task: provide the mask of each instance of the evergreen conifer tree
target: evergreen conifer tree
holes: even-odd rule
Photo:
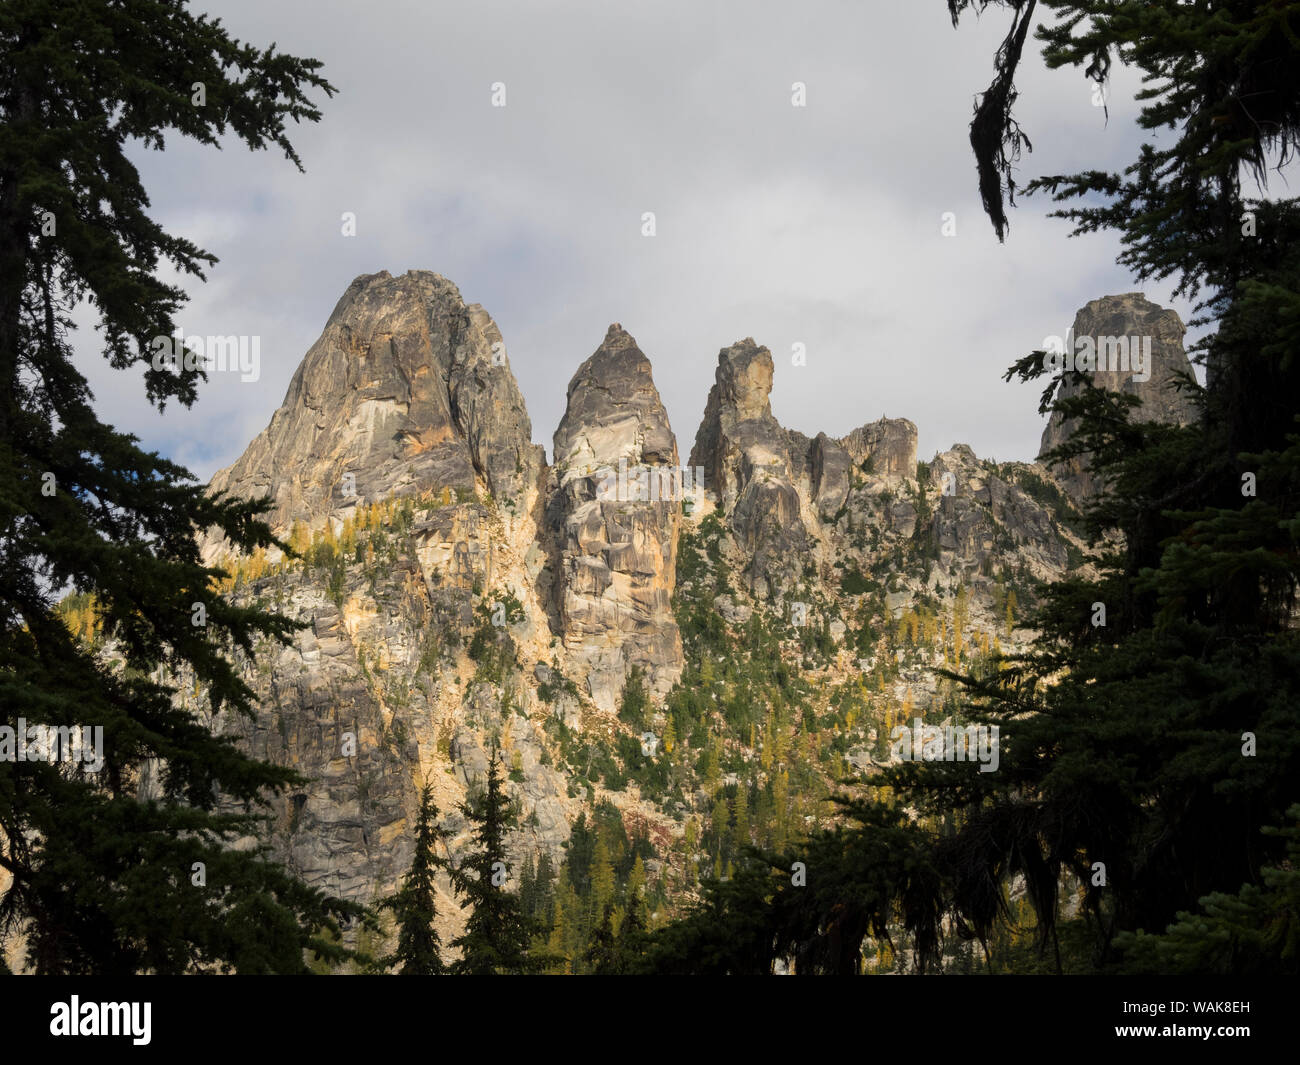
[[[617,941],[613,926],[614,902],[610,900],[604,903],[599,924],[592,931],[588,947],[583,959],[589,967],[591,973],[597,975],[617,975],[620,971]]]
[[[213,526],[246,553],[276,542],[258,515],[267,502],[211,498],[188,472],[100,421],[70,345],[72,309],[84,301],[97,312],[104,356],[115,369],[139,371],[151,403],[191,405],[206,374],[192,358],[172,368],[155,364],[158,337],[170,341],[185,292],[163,278],[164,270],[201,278],[215,257],[154,222],[130,150],[161,149],[168,134],[215,146],[226,136],[255,149],[274,146],[301,169],[285,124],[319,119],[308,93],[333,93],[317,62],[238,42],[216,21],[189,13],[183,0],[90,4],[60,0],[11,0],[0,7],[0,724],[102,728],[103,764],[96,774],[78,765],[0,759],[0,862],[13,880],[0,905],[0,941],[22,929],[29,968],[51,974],[211,971],[304,971],[304,948],[338,961],[338,919],[359,910],[308,888],[255,851],[232,851],[227,844],[259,829],[256,814],[217,812],[219,795],[238,801],[246,812],[300,779],[297,773],[247,756],[174,699],[181,681],[200,691],[204,712],[252,715],[252,696],[232,657],[250,656],[257,640],[286,641],[295,626],[289,619],[225,602],[212,588],[221,571],[202,564],[195,533]],[[54,608],[65,591],[93,595],[96,626],[112,644],[114,662],[72,636]],[[141,797],[141,767],[152,759],[161,767],[155,797]]]
[[[1264,184],[1269,161],[1286,161],[1300,143],[1300,3],[1101,3],[1043,0],[1060,18],[1038,30],[1048,67],[1081,66],[1092,80],[1105,80],[1115,59],[1136,65],[1154,84],[1144,92],[1140,126],[1179,131],[1160,146],[1146,144],[1129,170],[1039,178],[1027,188],[1050,193],[1079,233],[1114,228],[1124,241],[1119,261],[1142,279],[1175,278],[1177,291],[1198,299],[1194,324],[1212,327],[1191,350],[1208,374],[1204,390],[1186,380],[1201,416],[1183,428],[1144,422],[1132,396],[1102,392],[1081,375],[1082,393],[1062,400],[1052,379],[1040,406],[1077,419],[1079,428],[1051,459],[1086,455],[1105,489],[1086,514],[1095,543],[1109,529],[1123,533],[1123,548],[1101,558],[1097,580],[1067,579],[1052,587],[1035,623],[1042,633],[1031,653],[988,682],[965,680],[983,711],[1009,738],[1000,772],[954,804],[972,815],[948,853],[959,907],[967,904],[998,863],[996,847],[1013,856],[1009,871],[1025,874],[1043,935],[1054,935],[1058,877],[1073,872],[1086,886],[1103,959],[1117,930],[1159,931],[1204,896],[1260,881],[1262,865],[1281,859],[1281,843],[1260,830],[1283,820],[1300,774],[1300,654],[1292,620],[1300,574],[1299,350],[1292,324],[1300,310],[1300,209],[1295,201],[1244,197],[1243,179]],[[1044,352],[1033,352],[1006,375],[1032,381],[1045,374]],[[999,106],[1003,128],[1014,132],[1013,94]],[[999,78],[1010,81],[1015,58],[999,54]],[[967,915],[982,929],[990,913],[982,901]],[[1097,602],[1108,607],[1105,626],[1090,623]],[[1033,3],[1015,5],[1018,19],[1032,15]]]
[[[638,857],[636,868],[640,868],[640,876],[629,876],[627,891],[627,909],[618,930],[616,951],[620,974],[634,974],[641,970],[648,941],[645,914],[645,904],[640,887],[644,882],[644,870]]]
[[[385,967],[399,966],[400,975],[441,975],[446,971],[440,955],[440,938],[434,926],[436,915],[435,874],[446,863],[437,853],[437,848],[443,841],[443,833],[437,823],[438,813],[431,786],[426,783],[422,790],[415,835],[415,850],[411,867],[398,891],[380,904],[394,913],[398,927],[398,942],[394,953],[382,960]]]
[[[490,758],[485,792],[478,803],[461,805],[461,810],[475,826],[474,838],[477,848],[453,871],[453,884],[458,894],[465,896],[461,906],[471,910],[464,932],[451,944],[461,952],[461,958],[450,967],[453,975],[523,974],[541,971],[547,961],[532,954],[531,941],[538,929],[530,914],[525,914],[518,895],[507,889],[508,872],[505,860],[505,836],[513,820],[509,801],[504,793],[499,755],[494,749]]]

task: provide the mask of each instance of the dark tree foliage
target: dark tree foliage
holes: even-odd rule
[[[1281,836],[1286,842],[1286,861],[1262,871],[1262,884],[1245,884],[1237,894],[1215,893],[1200,900],[1197,912],[1182,912],[1164,935],[1120,934],[1115,943],[1126,959],[1126,969],[1138,973],[1210,973],[1224,975],[1300,975],[1300,804],[1286,812],[1290,825],[1285,829],[1266,828],[1264,832]]]
[[[149,201],[128,152],[162,148],[170,132],[213,146],[230,133],[254,150],[275,145],[297,166],[285,124],[320,118],[307,93],[332,91],[315,62],[237,42],[215,21],[191,14],[179,0],[142,0],[89,4],[59,0],[10,0],[0,7],[0,723],[103,727],[104,765],[96,775],[69,763],[0,761],[0,864],[14,878],[0,905],[0,938],[24,930],[28,964],[43,973],[125,973],[233,969],[243,972],[302,971],[304,947],[338,960],[337,919],[358,909],[310,890],[256,852],[231,852],[227,842],[257,830],[256,805],[299,779],[293,772],[248,757],[173,699],[179,676],[198,684],[209,711],[248,715],[254,711],[236,661],[263,638],[286,641],[294,626],[289,619],[225,603],[209,589],[220,572],[201,563],[195,532],[213,526],[241,550],[274,543],[258,503],[209,498],[188,472],[99,421],[69,345],[72,309],[84,300],[96,309],[105,356],[115,369],[141,371],[150,401],[193,403],[203,371],[155,369],[150,339],[170,335],[186,294],[160,276],[167,267],[200,279],[215,257],[162,229],[148,214]],[[74,638],[54,611],[63,592],[89,593],[118,666]],[[160,767],[151,790],[145,790],[140,768],[151,759]],[[206,607],[206,626],[190,624],[198,603]],[[206,865],[206,886],[198,886],[194,862]],[[207,95],[201,107],[192,103],[198,81]],[[233,812],[217,810],[218,796],[234,801]]]
[[[1105,78],[1115,57],[1148,75],[1140,126],[1178,131],[1162,148],[1147,144],[1124,174],[1090,173],[1040,179],[1029,186],[1081,204],[1056,212],[1076,222],[1076,233],[1116,228],[1125,244],[1120,260],[1142,279],[1177,277],[1179,292],[1202,293],[1197,322],[1217,326],[1195,349],[1208,370],[1208,388],[1194,391],[1202,417],[1184,428],[1134,421],[1134,399],[1086,387],[1079,396],[1053,401],[1057,380],[1048,385],[1040,407],[1078,418],[1079,430],[1055,457],[1086,453],[1107,489],[1087,514],[1091,531],[1120,530],[1124,548],[1103,558],[1100,577],[1055,585],[1036,622],[1042,634],[1031,653],[991,681],[966,680],[978,706],[1008,736],[997,781],[933,789],[938,772],[915,766],[902,774],[931,810],[959,818],[960,830],[943,844],[954,910],[985,936],[998,909],[992,888],[1007,872],[1023,873],[1045,938],[1054,934],[1059,876],[1071,871],[1085,886],[1103,960],[1116,930],[1162,931],[1180,910],[1193,909],[1202,896],[1259,882],[1263,862],[1279,857],[1279,844],[1261,830],[1283,819],[1300,779],[1300,655],[1294,627],[1300,464],[1296,433],[1300,379],[1294,323],[1300,310],[1300,214],[1294,201],[1242,200],[1242,176],[1264,180],[1267,160],[1291,159],[1300,129],[1300,3],[1071,3],[1043,0],[1061,19],[1039,32],[1048,66],[1081,65],[1090,79]],[[1043,353],[1035,351],[1007,374],[1028,381],[1043,375]],[[1107,604],[1106,626],[1091,624],[1092,603]],[[1098,861],[1107,867],[1104,887],[1093,872]]]
[[[582,810],[571,828],[570,839],[567,844],[567,865],[569,878],[578,894],[588,894],[591,887],[591,865],[594,858],[597,835],[595,828],[588,826],[586,812]]]
[[[380,962],[386,967],[400,966],[399,975],[440,975],[446,972],[440,954],[440,938],[434,927],[436,912],[435,876],[438,869],[445,866],[445,860],[438,855],[437,848],[443,844],[443,833],[437,823],[438,813],[431,786],[426,783],[422,790],[415,834],[415,849],[411,866],[398,891],[379,904],[394,914],[398,927],[398,942],[394,952]]]
[[[772,972],[780,926],[772,903],[782,879],[763,858],[751,854],[738,862],[734,877],[725,880],[707,879],[701,882],[702,896],[680,919],[654,932],[644,956],[630,968],[635,972],[663,975],[767,975]]]
[[[1039,32],[1048,66],[1081,65],[1092,80],[1105,78],[1115,57],[1148,74],[1140,126],[1178,131],[1160,148],[1147,144],[1124,174],[1090,173],[1039,179],[1030,186],[1081,204],[1058,211],[1082,233],[1110,227],[1123,235],[1121,261],[1143,279],[1177,278],[1179,293],[1201,294],[1197,323],[1217,326],[1194,350],[1207,368],[1208,387],[1195,393],[1202,418],[1183,429],[1134,421],[1134,400],[1088,387],[1078,396],[1053,402],[1057,381],[1049,383],[1040,407],[1079,418],[1080,429],[1057,457],[1086,453],[1108,489],[1087,514],[1092,533],[1118,529],[1124,549],[1105,557],[1097,581],[1067,580],[1053,588],[1037,622],[1042,634],[1032,653],[992,681],[968,684],[981,707],[1010,734],[997,784],[988,796],[943,792],[932,808],[965,812],[970,820],[949,844],[956,897],[988,897],[997,854],[1017,854],[1045,937],[1054,933],[1059,875],[1070,870],[1085,884],[1103,959],[1117,930],[1162,931],[1180,910],[1193,909],[1202,896],[1260,881],[1262,863],[1279,855],[1277,840],[1261,833],[1295,801],[1300,758],[1300,656],[1294,629],[1300,463],[1296,420],[1300,381],[1294,323],[1300,308],[1300,214],[1294,201],[1242,200],[1243,176],[1265,179],[1267,162],[1291,159],[1300,129],[1300,3],[1069,3],[1045,0],[1062,18]],[[1028,381],[1043,375],[1042,352],[1034,352],[1007,373]],[[985,933],[994,908],[987,902],[969,912]],[[1090,624],[1095,602],[1108,605],[1106,626]],[[1106,885],[1095,883],[1094,862],[1106,863]]]
[[[592,933],[588,948],[584,955],[583,959],[591,968],[592,973],[596,975],[612,975],[618,973],[620,969],[615,932],[613,926],[613,901],[607,901],[604,906],[600,923]]]
[[[629,900],[628,911],[624,915],[615,934],[613,924],[614,904],[612,900],[605,903],[600,922],[592,932],[583,959],[593,975],[625,975],[642,974],[651,971],[645,956],[648,944],[642,900],[634,898]]]
[[[648,941],[643,900],[633,896],[629,901],[627,911],[619,928],[616,944],[616,970],[618,974],[631,974],[640,971],[648,945]]]
[[[1260,881],[1262,864],[1281,856],[1277,837],[1263,834],[1295,800],[1300,758],[1300,654],[1294,629],[1300,464],[1296,417],[1300,380],[1294,324],[1300,311],[1300,214],[1294,201],[1242,200],[1242,177],[1265,180],[1267,163],[1292,159],[1300,126],[1300,3],[1083,3],[1043,0],[1060,18],[1038,31],[1048,66],[1081,65],[1090,79],[1103,80],[1116,57],[1147,74],[1141,128],[1177,130],[1160,148],[1147,143],[1123,175],[1098,172],[1038,179],[1029,187],[1078,204],[1055,212],[1076,222],[1076,233],[1116,228],[1125,247],[1119,259],[1141,279],[1177,278],[1178,292],[1202,296],[1195,323],[1216,326],[1193,350],[1208,369],[1207,389],[1192,388],[1202,417],[1184,428],[1135,421],[1135,399],[1086,387],[1071,399],[1055,399],[1059,379],[1048,384],[1039,409],[1078,418],[1079,430],[1052,458],[1086,454],[1107,488],[1086,515],[1094,537],[1111,528],[1123,533],[1123,549],[1103,556],[1097,580],[1064,580],[1050,590],[1033,651],[990,680],[963,679],[986,720],[999,723],[1006,739],[998,780],[953,781],[951,767],[908,766],[895,775],[924,808],[961,827],[935,846],[948,887],[939,897],[984,939],[1003,908],[997,887],[1011,873],[1023,874],[1044,941],[1054,937],[1060,877],[1072,872],[1085,886],[1103,961],[1118,930],[1160,931],[1204,896]],[[1030,381],[1043,375],[1043,352],[1034,352],[1014,365],[1007,375]],[[1105,627],[1091,624],[1094,602],[1108,607]],[[999,74],[1010,78],[1015,59],[999,55]]]
[[[543,850],[535,862],[532,853],[527,857],[520,878],[519,898],[525,914],[529,915],[543,927],[549,928],[553,924],[555,913],[555,870],[548,851]]]
[[[971,7],[980,13],[992,3],[1013,8],[1012,25],[997,54],[995,79],[976,102],[970,137],[975,154],[982,202],[1000,241],[1004,241],[1009,224],[1005,212],[1006,202],[1014,206],[1015,182],[1012,173],[1023,148],[1032,151],[1032,143],[1011,114],[1018,95],[1014,85],[1014,78],[1034,16],[1037,0],[947,0],[954,27],[958,24],[962,12]]]
[[[549,961],[531,951],[531,939],[541,931],[530,914],[526,913],[517,894],[506,889],[505,837],[514,817],[504,791],[499,756],[493,751],[489,764],[485,791],[479,802],[462,804],[460,809],[475,826],[474,837],[477,848],[453,871],[452,878],[456,893],[465,896],[460,906],[472,909],[464,931],[452,944],[462,955],[449,969],[455,975],[498,975],[539,973]]]
[[[778,955],[792,958],[799,975],[855,975],[861,971],[863,942],[868,936],[893,948],[890,925],[901,912],[903,930],[912,938],[917,969],[924,972],[938,951],[941,913],[939,865],[928,840],[912,831],[902,811],[879,804],[841,801],[846,818],[859,827],[841,826],[815,834],[796,854],[772,865],[788,870],[796,859],[806,866],[804,886],[794,887],[789,876],[783,878],[781,894],[773,906],[779,923]]]

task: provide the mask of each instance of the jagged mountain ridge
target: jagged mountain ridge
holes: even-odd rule
[[[289,648],[266,648],[247,672],[263,706],[257,722],[221,721],[260,756],[299,768],[313,783],[280,803],[272,850],[309,882],[366,902],[391,889],[408,864],[419,784],[431,780],[456,855],[468,843],[467,824],[456,809],[482,778],[490,746],[503,750],[522,817],[507,860],[546,850],[558,865],[574,818],[606,799],[656,847],[651,877],[680,889],[689,857],[679,853],[687,824],[703,817],[711,798],[689,756],[699,737],[680,736],[672,790],[661,795],[628,780],[642,729],[664,738],[680,692],[705,668],[697,634],[685,639],[678,622],[703,602],[736,642],[759,621],[780,641],[781,657],[830,692],[870,676],[879,686],[872,718],[841,727],[846,763],[869,773],[886,705],[945,708],[917,639],[961,593],[970,632],[1014,644],[1030,635],[1014,626],[1007,590],[1019,580],[1055,577],[1084,560],[1066,491],[1041,464],[981,462],[965,444],[918,464],[914,423],[882,418],[837,439],[782,428],[771,413],[772,356],[749,337],[724,349],[687,466],[704,472],[684,498],[649,498],[634,487],[680,462],[677,443],[645,356],[618,323],[574,374],[547,467],[494,322],[443,277],[415,271],[362,276],[351,284],[297,372],[270,424],[231,467],[213,476],[213,490],[273,497],[272,524],[282,534],[316,535],[306,564],[238,559],[232,595],[258,598],[312,624]],[[770,782],[772,769],[760,766],[764,740],[742,735],[719,710],[709,726],[734,773]],[[641,726],[618,717],[620,694],[631,675],[645,678],[653,707]],[[442,885],[444,943],[462,919],[446,883]],[[678,579],[682,544],[691,544],[692,575]],[[811,629],[825,633],[815,654],[807,649]],[[808,739],[808,723],[786,726]],[[962,662],[962,634],[950,650]]]

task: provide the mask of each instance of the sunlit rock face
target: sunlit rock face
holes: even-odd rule
[[[1099,388],[1136,395],[1141,401],[1141,409],[1130,416],[1133,420],[1186,424],[1195,414],[1190,394],[1176,386],[1182,374],[1191,374],[1192,368],[1182,343],[1186,328],[1175,311],[1155,305],[1139,292],[1093,299],[1079,310],[1063,348],[1076,359],[1090,357],[1091,380]],[[1068,492],[1078,501],[1096,494],[1100,487],[1084,456],[1075,456],[1066,462],[1055,464],[1054,472]],[[1074,421],[1054,412],[1045,428],[1040,445],[1039,458],[1068,439],[1075,428]],[[1067,373],[1058,393],[1063,398],[1080,394],[1086,387]]]
[[[559,633],[596,706],[613,709],[629,672],[634,665],[644,672],[653,690],[664,694],[681,672],[681,640],[670,606],[675,580],[677,534],[680,510],[677,444],[652,377],[650,363],[627,332],[614,323],[596,352],[580,366],[569,384],[566,411],[554,436],[554,466],[549,475],[545,528],[554,565],[553,601]]]
[[[213,476],[212,488],[243,497],[271,496],[270,522],[279,531],[299,520],[318,529],[329,516],[341,521],[359,504],[427,490],[487,488],[498,500],[513,500],[520,511],[528,510],[542,464],[542,450],[531,443],[531,425],[497,326],[479,305],[466,305],[455,285],[431,271],[412,271],[396,278],[386,272],[358,277],[339,300],[322,333],[304,357],[269,425],[234,464]]]

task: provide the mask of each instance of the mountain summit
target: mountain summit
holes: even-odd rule
[[[478,304],[465,304],[455,284],[429,271],[412,271],[396,278],[385,271],[356,278],[336,305],[318,341],[308,350],[271,422],[233,465],[214,474],[211,486],[241,496],[271,495],[270,524],[284,531],[296,520],[318,530],[328,518],[341,522],[360,504],[434,488],[486,490],[499,499],[524,499],[535,487],[544,457],[531,440],[531,425],[496,323]]]

